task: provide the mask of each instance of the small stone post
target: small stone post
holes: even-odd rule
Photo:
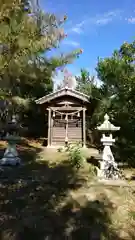
[[[101,123],[101,126],[98,126],[97,129],[102,132],[102,136],[101,141],[102,142],[104,147],[102,155],[102,161],[100,161],[100,169],[98,173],[98,177],[105,179],[111,178],[112,179],[117,179],[118,177],[118,172],[117,163],[116,163],[110,146],[112,146],[115,141],[115,139],[113,139],[112,132],[120,130],[120,127],[117,127],[110,123],[109,118],[110,117],[106,114],[104,117],[104,121],[102,125]],[[109,135],[106,135],[107,134]]]

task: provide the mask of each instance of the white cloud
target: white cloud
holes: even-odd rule
[[[128,23],[135,24],[135,17],[131,17],[124,20],[128,21]]]
[[[77,24],[69,29],[69,32],[73,32],[79,34],[83,33],[85,28],[87,28],[91,26],[91,27],[94,26],[102,26],[106,25],[115,19],[120,19],[121,17],[121,15],[122,11],[118,10],[113,10],[115,11],[110,11],[103,14],[99,14],[93,17],[89,17],[86,19]]]
[[[119,18],[121,16],[121,12],[120,10],[116,10],[114,11],[110,11],[106,13],[105,13],[102,15],[97,15],[94,19],[93,17],[92,23],[96,25],[106,25],[110,22],[114,20],[115,18]]]
[[[79,34],[83,33],[83,27],[87,22],[87,20],[84,20],[79,23],[75,25],[76,26],[70,29],[71,31]]]
[[[64,75],[62,71],[56,71],[54,74],[53,78],[54,86],[54,90],[56,90],[58,85],[61,84],[62,80],[63,82],[64,76]]]
[[[81,28],[76,26],[77,27],[72,28],[72,32],[74,32],[80,34],[82,33],[82,29]]]
[[[101,81],[97,76],[96,74],[95,77],[94,81],[97,87],[101,87],[102,83]]]
[[[67,40],[63,42],[65,45],[69,45],[72,46],[77,47],[81,44],[78,42],[70,40]]]
[[[113,20],[110,18],[100,18],[102,19],[98,19],[95,23],[95,24],[100,25],[106,25]]]

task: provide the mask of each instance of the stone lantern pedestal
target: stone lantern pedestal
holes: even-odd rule
[[[21,161],[21,158],[20,160],[19,155],[16,148],[16,142],[19,142],[17,141],[21,139],[17,138],[19,137],[11,136],[11,135],[4,138],[8,143],[8,145],[6,149],[3,157],[0,161],[0,165],[7,166],[5,165],[15,166],[20,165]]]
[[[12,121],[8,123],[7,127],[6,128],[6,129],[8,133],[6,137],[3,139],[7,141],[8,145],[6,149],[3,157],[0,161],[0,165],[5,166],[13,166],[20,165],[21,161],[21,159],[20,159],[16,148],[16,144],[20,141],[20,137],[16,134],[18,128],[15,117],[15,116],[12,117]]]
[[[109,118],[110,117],[106,114],[104,117],[104,121],[102,125],[101,123],[101,126],[97,127],[98,130],[102,132],[102,136],[101,141],[103,145],[104,146],[102,155],[102,159],[100,162],[100,168],[98,172],[98,177],[104,179],[118,179],[119,177],[119,171],[112,152],[111,150],[111,146],[115,143],[115,139],[113,139],[112,132],[120,130],[120,127],[117,127],[110,123]]]

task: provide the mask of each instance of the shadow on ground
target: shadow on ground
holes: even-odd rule
[[[109,240],[120,239],[116,233],[108,226],[111,224],[110,215],[113,210],[114,210],[112,205],[105,195],[100,195],[96,201],[86,201],[85,206],[80,205],[81,201],[76,201],[69,196],[69,190],[76,190],[84,185],[84,181],[78,175],[68,162],[63,162],[55,166],[51,167],[47,161],[43,164],[35,163],[36,155],[39,149],[30,149],[33,155],[29,155],[29,151],[22,152],[25,156],[26,164],[23,166],[18,168],[5,170],[1,175],[0,192],[0,240],[39,240],[82,239],[101,240],[105,239]]]

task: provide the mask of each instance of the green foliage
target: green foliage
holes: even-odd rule
[[[66,153],[67,151],[69,155],[69,161],[70,161],[72,166],[78,169],[82,167],[84,160],[84,158],[81,152],[81,146],[78,144],[74,145],[70,144],[69,143],[66,149]]]
[[[80,76],[76,78],[78,83],[78,90],[83,92],[91,97],[91,102],[93,98],[94,99],[98,99],[95,106],[94,104],[93,111],[88,111],[87,122],[87,136],[90,135],[90,138],[88,138],[91,142],[99,146],[99,140],[100,140],[98,132],[96,130],[97,125],[103,122],[103,117],[105,113],[108,113],[110,117],[112,122],[116,125],[121,127],[120,131],[117,134],[118,139],[117,140],[114,149],[116,157],[119,161],[127,161],[134,166],[135,162],[134,160],[135,158],[135,140],[134,136],[135,124],[135,94],[134,96],[135,88],[135,40],[131,43],[123,43],[119,50],[115,50],[111,57],[108,57],[103,59],[99,58],[98,63],[96,69],[98,78],[101,83],[100,87],[97,87],[94,81],[90,76],[89,72],[83,69]],[[93,103],[90,105],[93,106]]]
[[[90,75],[90,74],[87,70],[83,69],[81,69],[81,71],[80,76],[76,77],[77,85],[77,90],[84,93],[84,94],[88,95],[90,99],[91,105],[87,112],[87,124],[86,122],[87,138],[88,142],[93,145],[93,144],[97,144],[97,141],[95,141],[97,133],[95,130],[97,123],[99,123],[99,116],[100,112],[99,110],[100,106],[102,109],[103,104],[101,104],[101,101],[104,101],[104,99],[102,99],[103,94],[101,89],[98,87],[97,86],[95,79],[95,77]],[[107,103],[108,105],[108,100]]]
[[[71,63],[81,53],[79,49],[66,54],[62,54],[59,56],[47,57],[47,52],[55,48],[59,47],[61,42],[66,36],[64,32],[63,25],[66,19],[66,15],[61,19],[52,14],[40,10],[39,6],[30,5],[29,1],[11,0],[8,0],[0,2],[0,77],[0,92],[1,98],[13,98],[14,108],[15,109],[17,105],[17,111],[20,112],[20,117],[23,124],[25,116],[28,118],[28,107],[30,112],[34,109],[32,101],[53,91],[53,82],[52,78],[58,67],[64,66],[68,63]],[[30,119],[32,124],[33,119]],[[20,101],[14,101],[18,99]],[[32,104],[26,104],[27,102]]]
[[[126,43],[123,44],[118,51],[114,51],[112,57],[103,59],[99,59],[97,67],[97,71],[99,79],[103,82],[101,87],[103,94],[103,98],[110,100],[106,110],[110,116],[114,124],[121,127],[120,131],[118,134],[118,139],[117,144],[115,148],[117,158],[121,161],[128,161],[132,164],[134,164],[134,154],[135,142],[134,137],[135,115],[135,99],[134,95],[135,89],[135,67],[134,63],[135,57],[135,40],[132,44]],[[103,108],[100,107],[99,115],[103,113]]]
[[[98,89],[96,85],[95,78],[94,76],[90,76],[90,74],[87,70],[83,69],[81,69],[81,71],[80,76],[78,76],[76,77],[77,85],[77,90],[82,92],[87,95],[91,98],[94,96],[95,98],[99,98],[98,94],[99,95]]]
[[[61,152],[66,152],[68,154],[69,160],[72,166],[78,169],[81,168],[84,162],[84,158],[82,153],[81,150],[82,146],[81,148],[81,145],[78,143],[74,144],[68,144],[64,147],[58,148],[58,150],[56,151],[63,153]]]
[[[94,177],[97,176],[97,171],[96,167],[92,164],[89,164],[89,177],[90,175],[92,179]]]
[[[135,211],[130,211],[129,213],[130,217],[134,220],[132,221],[135,221]]]
[[[64,54],[58,57],[46,58],[46,52],[52,48],[56,48],[65,37],[64,31],[62,25],[66,18],[62,20],[58,18],[53,14],[51,14],[39,11],[36,15],[30,14],[22,7],[22,3],[18,0],[14,1],[12,0],[9,2],[8,0],[0,4],[0,17],[1,23],[0,40],[1,48],[0,57],[1,87],[5,89],[6,92],[10,92],[10,94],[15,95],[21,94],[25,97],[31,95],[34,97],[39,97],[40,94],[45,95],[48,86],[52,92],[52,86],[51,82],[52,74],[56,68],[64,65],[70,62],[79,54],[79,50],[77,50],[72,53]],[[41,21],[36,21],[37,18]]]

